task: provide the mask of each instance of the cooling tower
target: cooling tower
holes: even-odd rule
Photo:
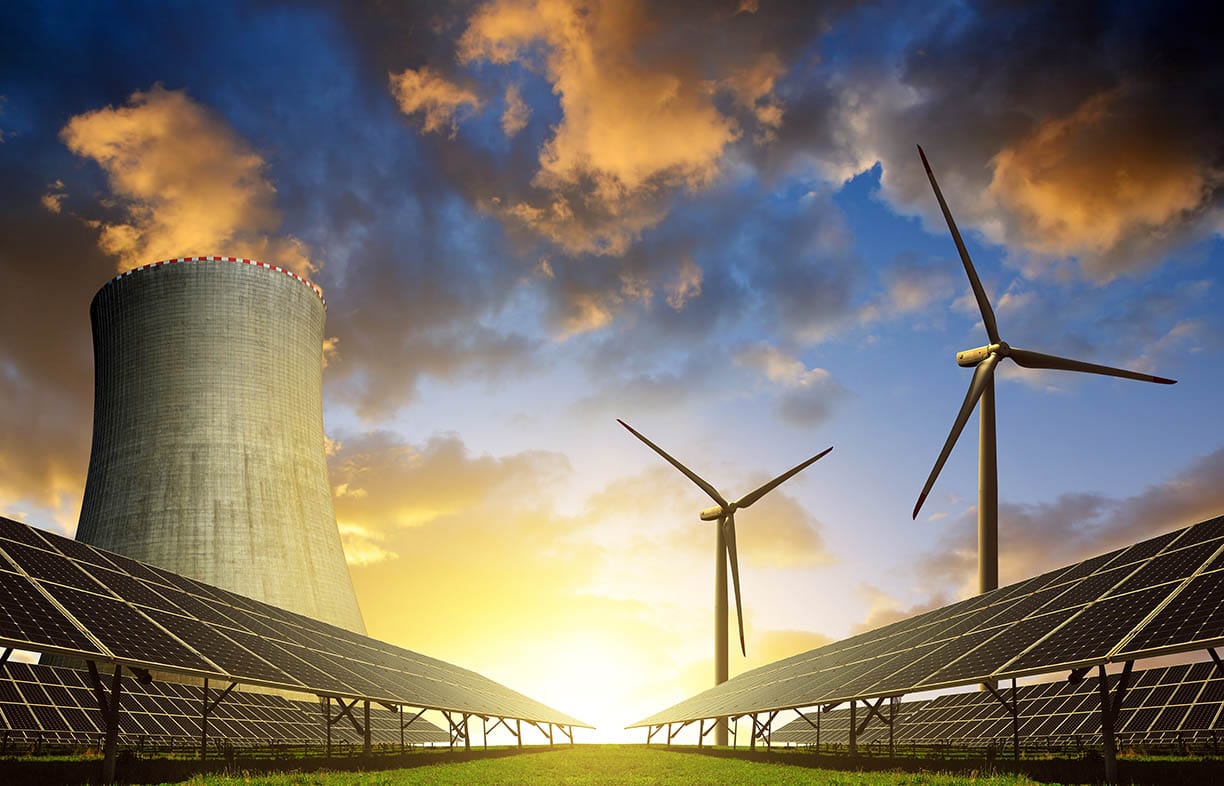
[[[91,306],[96,368],[93,443],[77,539],[360,633],[365,631],[342,549],[329,488],[322,419],[321,382],[325,303],[318,287],[288,271],[250,260],[215,257],[197,257],[156,263],[115,277],[98,291]]]

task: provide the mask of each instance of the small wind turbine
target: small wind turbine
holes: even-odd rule
[[[701,521],[717,521],[715,591],[715,685],[726,682],[728,678],[728,634],[727,563],[731,570],[742,655],[746,654],[739,579],[734,516],[736,511],[750,506],[787,480],[830,452],[831,447],[796,466],[734,502],[729,502],[710,484],[619,418],[619,423],[693,482],[717,504],[699,511]],[[727,745],[727,729],[724,721],[717,723],[716,745]]]
[[[968,391],[951,431],[912,512],[915,519],[976,404],[980,401],[979,494],[978,513],[979,565],[979,589],[983,593],[998,587],[998,545],[997,540],[998,510],[996,440],[993,375],[997,364],[1008,357],[1024,368],[1077,371],[1164,384],[1174,384],[1175,380],[1043,354],[1013,347],[1001,340],[993,311],[950,212],[923,151],[919,145],[920,156],[960,256],[982,315],[982,320],[990,341],[988,345],[957,353],[957,365],[975,368]]]

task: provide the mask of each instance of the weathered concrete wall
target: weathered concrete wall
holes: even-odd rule
[[[96,295],[91,308],[96,364],[94,435],[77,539],[358,632],[365,631],[338,534],[326,468],[321,401],[322,346],[326,310],[316,288],[279,270],[231,261],[186,261],[136,271],[108,283]]]

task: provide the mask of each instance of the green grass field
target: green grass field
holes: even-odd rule
[[[198,776],[186,782],[192,786],[222,786],[256,784],[271,786],[378,786],[532,784],[578,786],[646,785],[675,786],[698,784],[721,786],[808,784],[819,786],[861,785],[866,786],[959,786],[964,783],[979,786],[1036,786],[1037,782],[1023,776],[1005,775],[981,777],[923,773],[861,773],[819,769],[780,763],[766,763],[655,748],[607,745],[529,752],[508,757],[374,772],[319,772],[270,775]]]
[[[951,758],[888,758],[875,754],[851,759],[844,754],[790,749],[763,751],[629,745],[585,745],[521,750],[505,747],[469,751],[413,750],[401,754],[384,751],[367,758],[340,755],[336,758],[268,756],[202,762],[180,755],[120,756],[116,773],[119,784],[189,784],[193,786],[234,786],[240,784],[344,786],[406,784],[493,786],[497,784],[563,784],[577,786],[612,784],[658,784],[662,786],[745,784],[814,784],[818,786],[1047,786],[1102,783],[1104,773],[1101,758],[1090,750],[1079,756],[1027,756],[1020,762],[963,755]],[[1152,756],[1130,751],[1119,759],[1120,783],[1142,786],[1192,786],[1224,783],[1224,760],[1214,756]],[[77,756],[24,756],[0,758],[0,785],[57,786],[96,784],[102,762],[97,755]]]

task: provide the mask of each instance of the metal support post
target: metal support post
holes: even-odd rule
[[[1216,669],[1217,674],[1224,674],[1224,661],[1214,648],[1208,648],[1207,651],[1211,657]]]
[[[123,667],[119,664],[115,664],[109,696],[99,675],[94,661],[86,661],[95,693],[105,724],[105,736],[102,780],[102,784],[112,784],[115,779],[116,756],[119,727],[119,710],[122,688],[121,676]]]
[[[216,699],[210,701],[208,681],[206,677],[202,691],[201,736],[201,761],[205,761],[207,754],[207,736],[208,718],[215,711],[217,707],[236,687],[237,683],[232,683],[219,694]]]
[[[889,731],[889,757],[892,758],[895,756],[895,725],[897,706],[896,697],[889,697],[889,717],[888,721]]]
[[[1103,663],[1098,666],[1099,692],[1101,711],[1103,752],[1106,784],[1118,784],[1117,757],[1115,725],[1128,685],[1128,681],[1133,665],[1133,661],[1127,661],[1121,674],[1111,701],[1107,674]]]
[[[482,738],[484,751],[488,749],[487,733],[488,735],[487,720],[488,720],[486,716],[482,716]]]
[[[518,750],[522,748],[521,720],[516,720],[516,732],[517,744]]]
[[[331,696],[325,696],[324,717],[326,732],[326,755],[329,759],[332,754],[332,725],[330,708]]]
[[[850,733],[848,751],[850,756],[857,756],[857,739],[858,731],[856,711],[857,700],[852,699],[850,703]]]
[[[464,745],[465,751],[470,751],[471,745],[469,730],[469,719],[470,715],[468,713],[464,713],[462,717],[462,733],[464,741]]]
[[[363,716],[364,722],[362,731],[363,733],[363,756],[369,756],[372,751],[370,721],[370,703],[368,699],[363,701]]]

